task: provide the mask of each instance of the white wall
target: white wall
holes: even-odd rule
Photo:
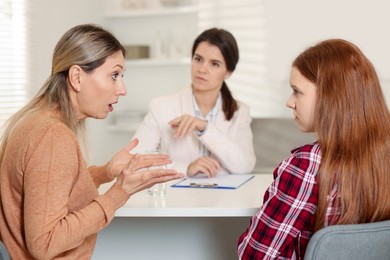
[[[29,93],[34,94],[48,77],[51,71],[51,63],[52,53],[56,44],[59,39],[67,30],[76,25],[83,23],[92,23],[101,24],[103,19],[103,0],[84,0],[80,1],[76,0],[34,0],[30,1],[26,1],[30,10],[28,14],[33,22],[29,25],[28,34],[31,44],[30,54],[31,56],[31,83],[32,89]]]
[[[329,38],[343,38],[357,44],[376,66],[380,78],[384,80],[390,80],[390,54],[389,50],[390,42],[390,35],[388,32],[388,26],[390,23],[390,2],[386,0],[308,0],[296,0],[292,1],[278,0],[268,0],[267,10],[267,20],[269,27],[268,33],[269,37],[269,52],[268,59],[269,76],[271,80],[279,81],[283,80],[288,76],[287,72],[291,62],[297,54],[316,42]]]
[[[389,49],[390,43],[390,35],[387,28],[390,23],[390,2],[386,0],[296,0],[292,1],[280,0],[267,0],[266,11],[267,15],[266,24],[268,41],[266,58],[267,64],[268,80],[271,86],[278,90],[281,95],[279,101],[276,96],[275,100],[283,105],[289,94],[288,80],[290,67],[292,60],[307,47],[327,38],[343,38],[352,42],[359,46],[366,55],[373,63],[376,68],[380,78],[384,82],[385,92],[390,100],[390,53]]]

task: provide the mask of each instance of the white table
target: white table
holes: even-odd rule
[[[105,229],[99,233],[98,240],[92,260],[109,259],[162,259],[172,260],[176,259],[213,260],[237,259],[236,248],[238,237],[248,227],[250,217],[256,213],[260,206],[265,191],[272,181],[272,173],[261,173],[237,189],[173,188],[169,186],[176,181],[169,183],[166,196],[161,197],[149,195],[147,191],[142,191],[132,196],[126,204],[116,212],[116,216],[111,224]],[[103,186],[99,191],[104,192],[109,186]]]

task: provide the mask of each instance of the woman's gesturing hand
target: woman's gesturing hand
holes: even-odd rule
[[[174,136],[178,138],[181,138],[189,134],[196,130],[197,131],[204,131],[208,125],[208,121],[201,119],[198,118],[190,115],[185,114],[183,115],[178,117],[170,121],[169,124],[171,128],[175,130],[175,132]]]
[[[155,160],[151,157],[153,155],[143,155],[135,154],[129,162],[123,169],[119,175],[116,182],[121,185],[123,189],[131,195],[150,187],[157,183],[161,183],[180,178],[184,177],[185,175],[176,171],[172,169],[160,169],[148,170],[147,166],[148,167],[154,165],[162,165],[166,164],[170,162],[167,158]]]
[[[133,157],[134,155],[130,153],[133,148],[137,146],[139,142],[138,139],[135,139],[130,142],[124,147],[119,150],[112,158],[108,164],[107,169],[107,173],[110,179],[114,179],[119,176],[120,173]],[[145,163],[146,167],[156,165],[162,165],[171,163],[169,159],[168,155],[162,154],[143,154],[138,156],[143,157],[143,163]]]

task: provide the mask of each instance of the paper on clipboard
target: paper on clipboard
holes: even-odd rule
[[[246,174],[244,175],[227,175],[219,176],[211,178],[203,177],[194,177],[190,178],[188,177],[170,186],[172,187],[185,188],[200,188],[223,189],[236,189],[243,185],[243,184],[247,182],[254,177],[254,175]]]

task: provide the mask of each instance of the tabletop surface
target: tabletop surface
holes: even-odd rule
[[[171,187],[171,185],[178,182],[179,180],[168,182],[167,194],[162,196],[150,195],[147,190],[139,192],[132,196],[121,208],[116,211],[115,217],[238,217],[253,216],[258,210],[262,202],[264,193],[273,180],[272,173],[260,173],[253,176],[255,177],[236,189],[221,189],[199,188],[183,188]],[[99,192],[104,193],[112,184],[105,184],[100,187]]]

